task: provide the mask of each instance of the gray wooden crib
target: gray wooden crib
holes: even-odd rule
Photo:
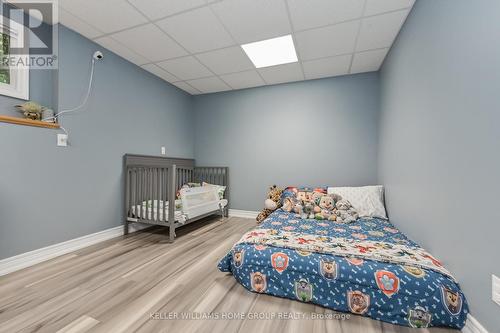
[[[191,182],[197,183],[206,182],[211,184],[227,186],[223,198],[229,200],[228,174],[228,167],[203,167],[195,166],[195,159],[189,159],[139,155],[125,154],[124,159],[124,202],[125,216],[124,233],[128,235],[130,223],[144,223],[169,227],[169,240],[173,242],[175,238],[175,229],[181,226],[214,214],[221,214],[223,218],[228,212],[229,204],[218,210],[211,211],[198,216],[189,217],[185,222],[176,221],[175,201],[178,190],[185,184]],[[168,203],[168,214],[164,213],[163,203]],[[147,205],[155,202],[159,204]],[[144,215],[143,211],[149,212]]]

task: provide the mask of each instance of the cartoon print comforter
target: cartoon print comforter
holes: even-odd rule
[[[245,234],[219,263],[219,269],[224,272],[231,272],[239,283],[251,291],[313,303],[339,311],[349,312],[396,324],[419,328],[434,326],[444,326],[461,329],[465,324],[468,308],[466,300],[457,283],[441,263],[395,228],[390,222],[380,219],[360,219],[350,224],[304,219],[295,214],[285,212],[280,209],[271,214],[262,224]]]

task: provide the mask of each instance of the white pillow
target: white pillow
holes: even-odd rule
[[[384,202],[384,190],[383,186],[379,185],[377,186],[349,187],[328,187],[327,194],[332,194],[334,193],[340,195],[344,199],[348,200],[352,204],[353,208],[357,211],[360,217],[375,217],[385,219],[387,218]]]

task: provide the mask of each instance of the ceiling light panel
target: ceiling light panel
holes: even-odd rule
[[[241,46],[256,68],[260,68],[296,62],[298,61],[295,48],[291,34],[284,36],[261,41],[247,44]]]

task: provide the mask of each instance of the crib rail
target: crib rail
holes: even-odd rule
[[[194,167],[194,182],[205,182],[218,185],[228,186],[228,167]]]

